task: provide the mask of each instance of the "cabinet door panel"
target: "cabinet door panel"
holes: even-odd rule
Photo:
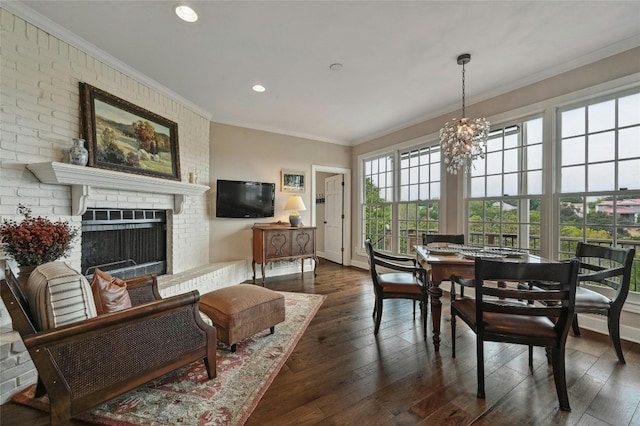
[[[268,259],[290,256],[291,250],[291,241],[290,232],[283,230],[277,231],[265,231],[265,258]]]
[[[315,243],[314,238],[315,236],[313,230],[303,229],[305,230],[296,230],[292,232],[292,255],[295,256],[313,255],[315,252],[314,247]]]

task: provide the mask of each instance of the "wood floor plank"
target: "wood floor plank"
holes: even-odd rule
[[[414,320],[412,301],[394,300],[385,301],[380,330],[377,337],[373,335],[374,323],[372,316],[374,297],[368,271],[338,265],[321,260],[316,277],[310,272],[266,279],[266,287],[276,290],[322,294],[328,296],[293,352],[246,423],[247,426],[279,425],[492,425],[512,424],[615,425],[640,424],[640,345],[627,341],[623,345],[627,365],[619,363],[608,337],[584,329],[581,337],[569,336],[567,343],[567,380],[572,413],[559,411],[552,373],[542,349],[534,349],[534,371],[529,370],[527,347],[497,343],[485,343],[485,365],[486,399],[476,398],[477,373],[475,334],[459,320],[456,329],[456,358],[452,358],[449,305],[448,297],[443,297],[442,343],[438,354],[433,349],[429,310],[427,340],[422,337],[423,330],[419,312]],[[7,402],[0,407],[0,425],[48,425],[48,414]],[[74,420],[73,425],[85,424]]]

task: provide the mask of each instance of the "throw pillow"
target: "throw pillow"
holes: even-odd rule
[[[98,315],[118,311],[132,307],[131,300],[127,288],[126,282],[118,278],[114,277],[103,271],[96,269],[91,283],[91,287]]]
[[[29,277],[25,294],[30,308],[35,327],[41,331],[52,329],[64,325],[96,317],[96,309],[89,284],[84,276],[61,261],[55,261],[38,266]]]

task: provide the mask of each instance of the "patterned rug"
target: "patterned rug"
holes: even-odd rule
[[[217,352],[217,377],[209,381],[202,360],[175,371],[75,417],[80,420],[102,425],[122,426],[139,425],[243,425],[246,421],[290,355],[326,296],[299,293],[281,292],[285,297],[285,321],[275,326],[275,334],[271,335],[269,329],[239,343],[234,354],[220,343]],[[48,412],[48,397],[33,399],[35,384],[13,396],[13,401]]]

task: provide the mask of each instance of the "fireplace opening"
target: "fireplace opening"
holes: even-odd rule
[[[94,270],[98,268],[118,278],[127,279],[153,273],[161,275],[166,273],[167,258],[166,211],[162,210],[109,209],[88,209],[82,217],[82,252],[81,263],[82,273],[89,279],[93,276]]]

